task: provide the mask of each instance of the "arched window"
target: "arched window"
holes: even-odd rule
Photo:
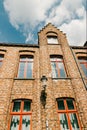
[[[10,129],[8,130],[31,130],[31,114],[32,116],[31,107],[31,101],[29,100],[15,100],[12,104],[12,109],[10,113],[11,117]]]
[[[57,36],[53,36],[49,35],[48,37],[47,35],[47,40],[48,44],[58,44],[58,40]]]
[[[65,68],[64,69],[64,64],[62,56],[50,56],[51,63],[52,73],[52,77],[55,78],[62,78],[66,77]]]
[[[3,54],[0,54],[0,66],[1,68],[4,56]]]
[[[79,57],[78,60],[79,58],[79,62],[84,73],[87,78],[87,58],[85,57]]]
[[[75,102],[73,99],[69,98],[61,98],[57,99],[57,110],[59,118],[61,130],[81,130],[80,122],[79,121],[76,107]]]
[[[29,55],[23,55],[21,56],[20,57],[19,67],[18,74],[18,78],[32,78],[33,76],[33,56]]]

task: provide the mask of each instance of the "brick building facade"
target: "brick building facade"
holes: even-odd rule
[[[87,130],[87,71],[87,46],[69,46],[67,39],[65,34],[51,24],[46,25],[38,34],[38,44],[12,44],[0,43],[0,130]],[[47,80],[46,81],[46,85],[44,86],[41,78],[46,76]]]

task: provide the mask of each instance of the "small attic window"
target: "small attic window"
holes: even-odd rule
[[[57,36],[47,36],[47,40],[48,44],[58,44],[58,40]]]

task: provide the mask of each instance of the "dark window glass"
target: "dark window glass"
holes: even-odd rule
[[[71,100],[67,99],[66,101],[67,103],[68,109],[74,109],[73,100],[69,99]]]
[[[15,102],[14,101],[13,112],[19,112],[20,110],[20,108],[21,102],[19,101]]]
[[[30,101],[24,101],[24,111],[27,111],[25,112],[30,111],[30,105],[31,105]]]
[[[65,109],[64,102],[63,100],[58,100],[58,109],[60,110],[64,110]]]

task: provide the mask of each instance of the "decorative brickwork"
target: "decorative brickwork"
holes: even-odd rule
[[[86,88],[87,78],[84,74],[82,70],[78,61],[78,56],[83,56],[87,57],[87,46],[79,47],[70,47],[68,43],[65,34],[51,24],[49,24],[43,28],[38,34],[39,36],[38,41],[38,45],[25,45],[19,44],[21,45],[13,44],[15,45],[10,44],[0,43],[0,54],[4,54],[3,62],[1,67],[0,68],[0,130],[10,130],[9,128],[11,120],[10,118],[10,114],[12,105],[12,101],[16,99],[30,99],[32,102],[32,130],[61,130],[60,126],[60,122],[58,117],[57,108],[57,103],[56,99],[59,98],[73,98],[75,101],[79,119],[80,125],[80,129],[78,130],[87,130],[87,92]],[[20,55],[33,55],[33,78],[31,79],[27,78],[17,78]],[[63,56],[64,64],[66,72],[66,78],[52,78],[52,70],[51,66],[50,57],[52,55],[58,55]],[[41,91],[43,90],[42,85],[41,78],[44,74],[47,78],[47,82],[46,91],[47,95],[45,109],[41,103],[40,97],[41,95]],[[57,36],[58,40],[58,44],[48,44],[47,42],[47,38],[48,34],[52,36]],[[71,127],[70,130],[72,130]]]

